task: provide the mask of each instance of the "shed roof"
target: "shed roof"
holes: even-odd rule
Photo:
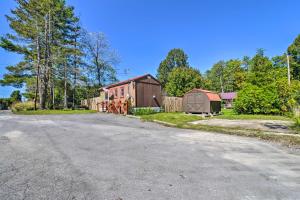
[[[220,93],[221,99],[227,100],[231,100],[236,98],[237,97],[237,93],[235,92],[228,92],[226,93]]]
[[[146,75],[139,76],[126,80],[116,83],[109,85],[105,87],[107,89],[118,86],[123,85],[129,83],[133,81],[136,81],[144,78],[150,76],[150,77],[158,82],[160,82],[150,74],[144,74]]]
[[[196,88],[191,91],[196,91],[194,90],[205,93],[210,101],[221,101],[221,100],[220,96],[216,93],[208,90],[205,90]]]

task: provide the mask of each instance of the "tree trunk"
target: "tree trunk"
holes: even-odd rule
[[[75,109],[75,104],[76,92],[77,76],[77,56],[75,51],[75,56],[74,60],[75,58],[74,62],[75,60],[74,65],[74,79],[73,88],[74,86],[73,91],[73,97],[72,108]],[[75,44],[74,46],[76,52],[77,49],[77,44],[76,46],[77,42],[77,40],[75,37]]]
[[[40,68],[40,51],[39,44],[40,46],[39,41],[39,36],[37,36],[36,44],[37,54],[37,65],[36,69],[37,67],[36,71],[37,69],[36,76],[36,83],[35,94],[34,105],[34,109],[37,110],[37,104],[38,92],[40,91],[39,84]]]
[[[66,62],[64,65],[64,107],[66,110],[68,106],[67,105],[67,71]]]
[[[48,39],[49,45],[47,53],[48,61],[48,79],[50,82],[50,95],[51,101],[49,102],[51,110],[52,109],[54,108],[54,76],[53,74],[52,63],[51,48],[53,43],[52,38],[51,20],[51,11],[49,11],[48,20]]]
[[[43,96],[41,103],[41,109],[46,109],[46,104],[48,93],[48,77],[49,67],[48,50],[49,46],[48,35],[48,19],[46,19],[50,16],[46,15],[45,18],[45,31],[44,35],[45,39],[45,50],[44,55],[45,53],[44,62],[43,79],[43,85],[42,98]]]

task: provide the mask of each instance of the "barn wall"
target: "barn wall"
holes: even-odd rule
[[[129,83],[127,83],[122,85],[116,86],[108,89],[109,93],[109,97],[113,97],[113,99],[115,102],[119,102],[119,101],[123,102],[130,97],[131,101],[131,105],[135,105],[135,83],[133,82]],[[124,96],[121,96],[121,89],[124,88]],[[117,90],[117,96],[116,93],[116,88]]]
[[[194,90],[196,91],[192,91],[186,94],[185,95],[183,99],[183,108],[184,112],[193,113],[210,113],[210,101],[209,101],[207,96],[205,93],[201,92]]]
[[[158,107],[162,106],[161,87],[159,83],[155,80],[151,78],[147,78],[139,80],[136,83],[136,107]],[[157,97],[154,100],[153,96]]]

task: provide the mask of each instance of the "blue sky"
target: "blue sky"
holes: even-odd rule
[[[67,0],[67,4],[75,6],[75,11],[81,18],[82,25],[89,31],[97,31],[104,32],[110,41],[112,47],[120,54],[121,62],[117,68],[122,69],[130,68],[128,75],[119,74],[119,79],[125,79],[129,77],[149,73],[155,75],[158,65],[165,57],[171,48],[183,48],[188,55],[190,64],[204,72],[218,61],[233,58],[241,58],[246,55],[252,56],[258,48],[264,48],[268,56],[281,55],[300,32],[300,0],[212,0],[208,1],[200,0],[93,0],[86,1],[80,0]],[[4,15],[15,6],[13,0],[0,1],[0,35],[10,31]],[[5,65],[17,63],[19,57],[0,49],[0,79],[5,72]],[[9,96],[12,88],[8,87],[0,87],[0,97]]]

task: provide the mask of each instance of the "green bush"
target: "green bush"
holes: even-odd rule
[[[12,111],[14,112],[27,111],[34,110],[34,102],[29,101],[27,102],[22,102],[16,103],[12,105]]]
[[[273,85],[269,85],[264,87],[260,87],[253,85],[250,84],[246,86],[238,93],[238,97],[235,102],[234,111],[240,114],[279,114],[283,112],[282,106],[279,101],[279,98],[278,93],[275,86]]]
[[[296,117],[298,118],[295,118],[295,126],[299,128],[300,128],[300,117]]]
[[[135,108],[132,110],[132,114],[135,115],[148,115],[153,114],[158,112],[158,111],[152,108]]]

